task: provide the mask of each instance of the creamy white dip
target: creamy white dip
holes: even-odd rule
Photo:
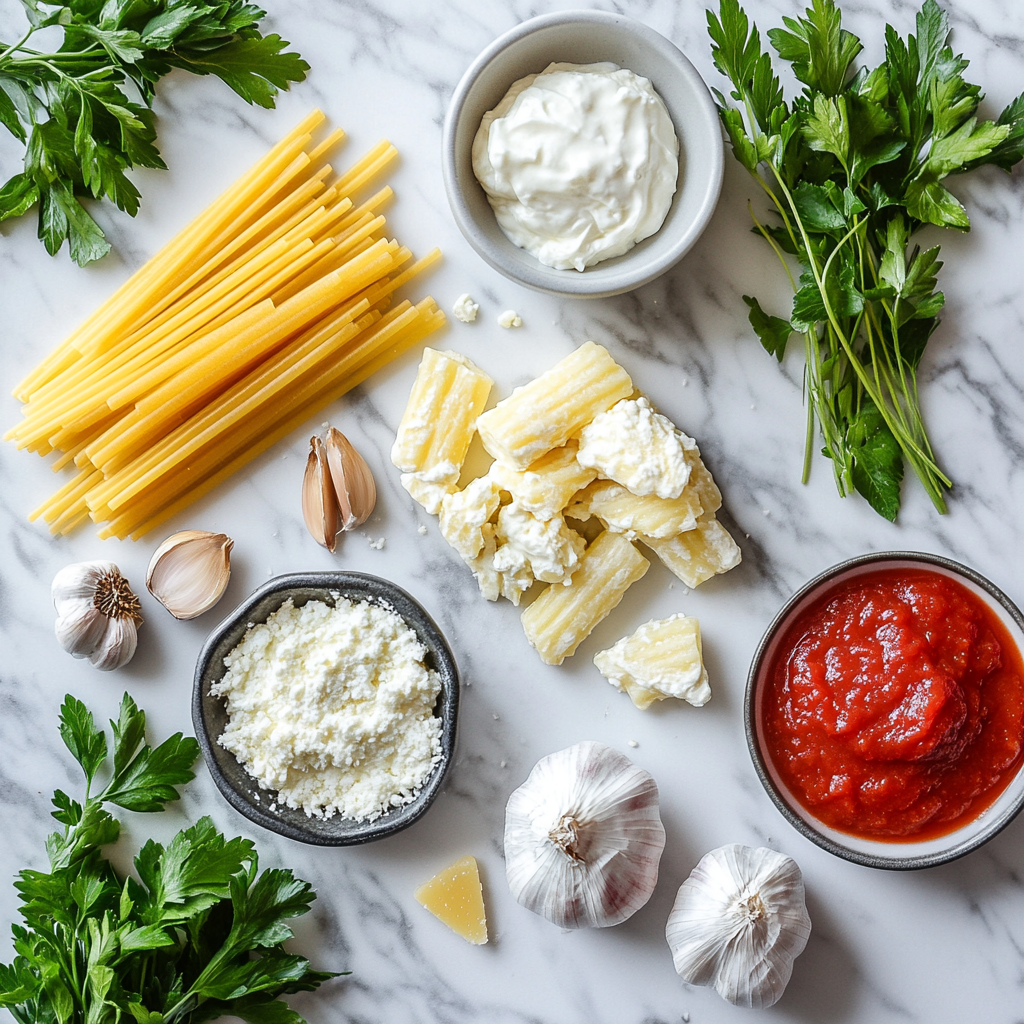
[[[626,252],[638,242],[659,230],[667,214],[677,185],[679,146],[667,108],[648,80],[608,62],[584,65],[553,63],[542,73],[516,81],[496,108],[484,115],[473,144],[473,168],[507,237],[548,267],[581,270]]]

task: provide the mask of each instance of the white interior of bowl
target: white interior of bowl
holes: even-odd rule
[[[723,145],[715,106],[701,77],[678,49],[660,34],[630,19],[598,11],[575,11],[543,16],[524,23],[497,40],[477,58],[456,89],[445,125],[444,156],[445,181],[456,222],[469,242],[491,266],[512,279],[543,292],[593,297],[620,294],[655,278],[677,262],[695,242],[711,217],[722,185]],[[670,210],[662,229],[623,255],[600,263],[581,272],[548,268],[506,239],[472,170],[472,143],[484,113],[495,107],[516,80],[544,70],[553,61],[583,64],[609,60],[650,80],[669,110],[681,148],[680,177]]]
[[[891,558],[866,562],[832,576],[825,583],[808,591],[775,627],[772,639],[766,647],[760,660],[753,707],[756,742],[762,753],[762,760],[776,790],[792,814],[805,823],[811,831],[826,840],[825,848],[842,856],[853,854],[849,859],[879,867],[921,867],[954,859],[975,848],[996,834],[1019,809],[1024,799],[1024,767],[1020,770],[996,801],[976,819],[946,835],[922,841],[880,841],[861,838],[829,828],[802,806],[775,769],[767,750],[759,708],[769,668],[790,624],[811,605],[819,601],[824,591],[863,575],[880,571],[926,569],[954,579],[985,603],[997,616],[1020,651],[1024,651],[1024,633],[1018,612],[1016,616],[983,586],[970,577],[944,565],[927,560]]]

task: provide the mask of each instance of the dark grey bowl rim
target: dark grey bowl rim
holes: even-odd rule
[[[629,271],[623,262],[621,274],[608,275],[588,286],[585,276],[573,271],[576,289],[554,288],[546,269],[512,274],[489,244],[474,228],[475,221],[459,188],[453,153],[456,127],[468,96],[481,70],[506,48],[526,36],[550,26],[582,21],[621,25],[642,38],[650,45],[672,55],[679,65],[680,73],[697,85],[701,104],[717,125],[718,113],[711,93],[703,78],[679,47],[660,32],[624,14],[592,9],[571,9],[534,16],[499,36],[476,57],[464,73],[454,91],[443,123],[442,164],[443,179],[451,210],[459,230],[476,253],[493,269],[514,282],[543,293],[566,298],[605,298],[633,291],[658,278],[681,260],[699,239],[714,213],[724,183],[724,146],[718,147],[712,175],[707,184],[702,208],[706,211],[700,221],[687,230],[673,248],[641,275]],[[630,253],[605,262],[605,268],[629,259]]]
[[[389,837],[411,826],[425,814],[437,796],[454,761],[459,699],[459,673],[449,645],[429,614],[410,594],[393,582],[370,574],[342,571],[288,573],[267,581],[249,596],[210,633],[197,660],[192,697],[192,715],[195,732],[207,766],[219,791],[234,809],[260,826],[301,843],[319,846],[342,846],[359,845]],[[268,597],[282,595],[282,605],[291,591],[314,590],[329,598],[332,591],[353,599],[386,602],[413,628],[427,649],[442,683],[435,712],[442,720],[441,759],[413,802],[392,810],[372,822],[356,822],[336,816],[330,819],[310,819],[300,810],[282,808],[271,814],[266,803],[255,801],[249,793],[243,792],[226,776],[221,763],[230,761],[245,774],[233,755],[217,745],[207,713],[209,704],[221,701],[209,694],[210,685],[223,674],[223,657],[238,643],[248,624],[251,611]],[[260,791],[265,798],[272,796],[269,790]],[[258,789],[254,779],[251,793]]]
[[[888,870],[917,870],[949,863],[967,855],[988,842],[1009,825],[1024,807],[1024,788],[1016,801],[989,822],[979,833],[948,849],[913,857],[898,858],[866,853],[846,847],[817,831],[802,817],[796,813],[776,787],[757,741],[756,728],[756,688],[761,666],[771,641],[796,606],[815,590],[826,587],[839,575],[859,567],[884,562],[915,562],[943,568],[974,583],[999,604],[1024,632],[1024,615],[1012,600],[997,586],[975,570],[944,556],[919,551],[884,551],[857,556],[836,564],[813,578],[790,597],[765,631],[754,654],[748,675],[744,703],[745,733],[748,747],[758,778],[774,804],[790,824],[806,838],[833,855],[864,866]],[[1018,776],[1024,769],[1023,764],[1018,770]]]

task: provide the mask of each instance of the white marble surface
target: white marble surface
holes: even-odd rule
[[[79,783],[55,730],[59,699],[70,690],[108,716],[126,687],[151,714],[152,737],[190,728],[189,699],[195,654],[219,615],[273,574],[340,566],[385,575],[413,592],[434,615],[455,648],[465,682],[458,761],[447,788],[423,822],[392,840],[353,850],[311,849],[259,831],[222,802],[203,768],[177,811],[161,820],[125,814],[128,847],[206,812],[224,829],[254,837],[267,864],[287,863],[316,884],[320,898],[299,931],[316,964],[353,973],[296,1002],[309,1021],[482,1024],[706,1024],[768,1018],[724,1004],[713,991],[684,987],[674,973],[662,932],[675,891],[702,853],[722,843],[768,844],[796,857],[805,874],[814,933],[773,1020],[798,1022],[1010,1024],[1021,1019],[1024,996],[1024,817],[978,853],[945,868],[910,874],[883,873],[841,862],[802,839],[773,808],[753,772],[743,737],[741,705],[748,660],[765,625],[788,594],[826,565],[864,551],[897,548],[937,551],[973,565],[1022,602],[1024,555],[1016,539],[1024,489],[1024,312],[1020,252],[1024,231],[1024,177],[986,170],[954,185],[975,222],[970,236],[944,237],[946,312],[922,367],[923,400],[939,456],[958,484],[947,517],[938,517],[917,485],[907,485],[900,524],[887,525],[858,499],[838,500],[827,463],[818,458],[809,487],[799,485],[803,428],[798,359],[777,368],[749,333],[741,293],[784,301],[785,285],[748,229],[746,173],[728,156],[723,200],[702,241],[673,272],[634,295],[594,302],[563,302],[517,289],[483,265],[457,233],[441,187],[440,127],[448,97],[466,65],[494,36],[533,14],[573,5],[555,0],[276,0],[269,23],[297,46],[315,70],[270,113],[247,107],[217,81],[173,75],[158,91],[159,139],[171,171],[138,175],[145,201],[137,220],[99,210],[118,252],[87,271],[45,255],[28,220],[0,229],[3,424],[18,416],[9,388],[143,260],[315,104],[350,132],[349,159],[386,134],[402,152],[389,219],[398,237],[421,253],[438,243],[447,259],[425,284],[446,309],[465,290],[482,302],[479,323],[450,325],[435,342],[465,352],[492,374],[505,394],[589,338],[604,343],[659,405],[700,441],[744,550],[743,566],[690,595],[657,564],[566,667],[544,668],[527,645],[514,607],[487,604],[430,519],[410,503],[386,457],[417,363],[412,354],[305,427],[168,527],[224,530],[236,538],[232,583],[220,608],[190,623],[176,623],[146,594],[139,654],[127,669],[105,676],[63,654],[53,640],[49,580],[68,561],[112,557],[140,588],[157,538],[135,543],[100,542],[88,530],[57,541],[24,516],[56,483],[44,460],[0,445],[0,727],[2,731],[0,915],[5,931],[16,910],[10,875],[24,864],[43,868],[49,794],[56,784],[74,792]],[[654,774],[661,787],[668,842],[657,892],[643,911],[616,929],[566,935],[513,903],[504,885],[501,840],[503,802],[540,756],[587,737],[617,746]],[[591,655],[648,618],[680,610],[700,617],[715,698],[701,711],[685,705],[639,713],[596,674]],[[328,418],[357,441],[378,476],[377,513],[332,556],[307,536],[299,512],[299,484],[310,430]],[[1017,0],[950,0],[956,37],[994,115],[1024,84],[1024,6]],[[481,860],[493,940],[481,949],[464,944],[414,903],[413,888],[465,852]],[[702,4],[664,0],[623,0],[595,5],[626,12],[670,36],[713,82]],[[847,21],[878,59],[884,18],[908,30],[914,5],[904,0],[849,0]],[[763,29],[798,10],[797,0],[747,0]],[[495,325],[497,312],[512,307],[526,324],[512,334]],[[22,15],[9,1],[0,6],[0,39]],[[0,171],[13,169],[14,153],[0,142]]]

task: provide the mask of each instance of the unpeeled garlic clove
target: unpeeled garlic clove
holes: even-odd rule
[[[51,594],[58,617],[55,624],[55,633],[62,647],[76,658],[87,658],[96,667],[105,671],[116,669],[128,663],[134,655],[137,644],[137,626],[142,623],[139,601],[114,563],[107,560],[71,564],[57,573],[52,583]]]
[[[178,619],[186,620],[199,616],[217,603],[223,594],[230,577],[230,555],[234,541],[224,534],[190,530],[177,533],[166,539],[155,551],[148,569],[146,584],[151,593]]]
[[[339,509],[327,462],[325,447],[319,437],[315,436],[310,439],[310,450],[304,475],[302,493],[302,511],[307,528],[315,540],[332,552],[335,550]]]
[[[348,531],[362,524],[373,511],[376,501],[376,489],[374,479],[368,465],[343,434],[332,426],[327,433],[325,443],[327,462],[338,503],[341,531]]]
[[[376,487],[371,471],[365,461],[341,432],[331,426],[324,441],[315,436],[310,439],[310,449],[303,481],[302,502],[303,514],[308,530],[317,542],[334,552],[338,533],[350,530],[362,524],[372,512],[376,502]]]

